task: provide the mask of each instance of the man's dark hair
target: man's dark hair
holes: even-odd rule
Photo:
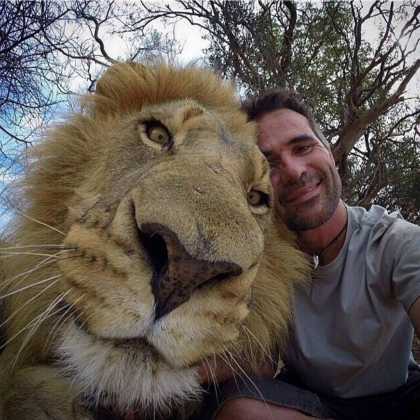
[[[330,145],[329,143],[321,131],[319,126],[315,120],[311,110],[305,103],[303,99],[296,91],[284,89],[272,89],[267,91],[262,95],[249,98],[242,103],[242,110],[247,113],[249,120],[255,120],[270,112],[282,109],[289,109],[303,115],[308,121],[311,128],[322,143],[330,150]]]

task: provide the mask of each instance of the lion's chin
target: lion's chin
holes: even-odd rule
[[[102,339],[94,336],[81,329],[72,322],[62,333],[56,351],[65,374],[71,377],[77,388],[81,390],[82,397],[87,395],[94,405],[113,407],[122,414],[139,407],[143,411],[168,412],[180,403],[199,399],[202,393],[196,368],[175,368],[170,366],[159,354],[154,348],[143,339],[116,340]]]

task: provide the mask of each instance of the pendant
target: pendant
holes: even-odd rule
[[[317,270],[316,269],[318,268],[319,264],[319,256],[317,255],[313,255],[313,269]]]

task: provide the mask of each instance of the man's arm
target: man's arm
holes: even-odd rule
[[[408,315],[416,332],[417,337],[420,338],[420,226],[412,224],[406,221],[398,220],[387,230],[390,230],[390,240],[387,246],[389,254],[383,256],[392,262],[392,290],[394,290],[395,296],[403,305],[408,311]]]
[[[414,327],[417,335],[420,339],[420,296],[414,303],[411,307],[409,311],[409,316]]]

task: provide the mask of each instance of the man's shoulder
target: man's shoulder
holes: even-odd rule
[[[368,232],[371,240],[377,240],[381,238],[384,240],[403,242],[414,240],[420,244],[420,226],[414,224],[405,220],[399,211],[395,211],[391,212],[379,205],[372,205],[369,211],[362,207],[348,206],[349,217],[352,219],[355,229],[359,229]]]

